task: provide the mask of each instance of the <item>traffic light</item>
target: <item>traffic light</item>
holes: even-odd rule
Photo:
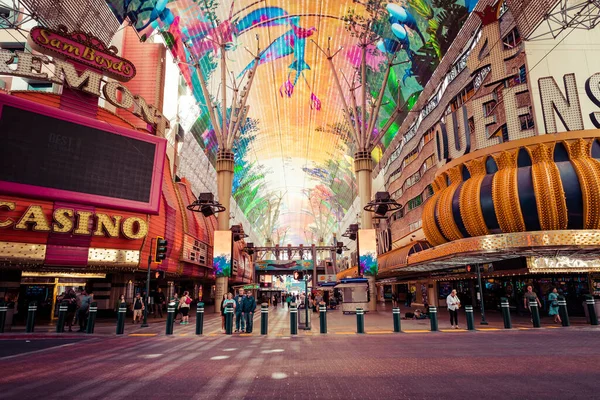
[[[166,258],[167,246],[168,242],[162,237],[156,237],[156,244],[154,256],[154,262],[156,263],[160,263]]]
[[[343,249],[344,245],[343,242],[337,242],[336,245],[336,252],[337,254],[341,254],[343,253]]]

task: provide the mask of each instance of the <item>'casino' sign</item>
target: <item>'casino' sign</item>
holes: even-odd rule
[[[9,216],[3,215],[3,211],[15,211],[17,204],[13,201],[0,200],[0,228],[12,228],[18,230],[30,230],[36,232],[50,232],[89,236],[103,236],[117,238],[121,235],[127,239],[143,239],[148,233],[148,226],[145,219],[135,216],[124,218],[118,215],[112,216],[102,213],[96,213],[85,210],[76,210],[69,208],[57,208],[53,210],[52,216],[46,215],[42,206],[33,204],[28,206],[23,213],[14,219]]]
[[[107,47],[98,39],[85,33],[77,32],[68,33],[67,29],[63,26],[59,26],[58,32],[44,27],[36,27],[31,30],[28,40],[31,47],[39,52],[61,58],[67,58],[97,70],[102,71],[105,75],[120,81],[126,82],[130,80],[135,76],[136,72],[135,66],[129,61],[117,56],[117,49],[115,46]]]

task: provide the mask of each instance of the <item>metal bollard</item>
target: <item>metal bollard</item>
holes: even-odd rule
[[[559,296],[557,300],[558,301],[559,311],[559,315],[561,319],[563,328],[564,327],[566,327],[570,326],[569,316],[568,315],[567,304],[566,300],[564,296]]]
[[[393,320],[393,324],[394,332],[397,333],[401,332],[401,317],[400,308],[395,306],[392,310]]]
[[[6,303],[2,301],[0,303],[0,333],[4,333],[5,329],[6,318],[8,309],[7,303]]]
[[[501,297],[501,307],[505,329],[512,329],[512,326],[510,312],[510,307],[508,298],[504,297]]]
[[[357,334],[363,334],[365,333],[364,328],[364,309],[359,307],[356,308],[357,326]]]
[[[533,327],[536,328],[540,328],[541,324],[539,310],[538,304],[536,300],[531,300],[530,298],[529,303],[529,307],[531,312],[532,318]]]
[[[298,331],[298,312],[297,307],[295,303],[291,303],[290,306],[290,334],[293,335],[297,335]]]
[[[588,310],[590,323],[592,325],[598,325],[598,317],[596,313],[595,306],[595,301],[592,295],[586,295],[586,302]]]
[[[66,315],[68,311],[68,302],[66,301],[62,301],[59,305],[59,310],[57,323],[56,328],[56,333],[60,333],[64,332],[64,328],[66,317]]]
[[[167,308],[166,330],[166,335],[172,335],[173,333],[173,329],[175,316],[176,304],[175,302],[169,302]]]
[[[320,333],[322,334],[326,334],[327,332],[327,309],[326,304],[322,303],[319,305],[320,325]]]
[[[438,331],[438,323],[437,308],[434,306],[430,306],[429,309],[429,315],[430,319],[431,331]]]
[[[204,312],[204,304],[203,302],[199,302],[197,303],[196,322],[196,335],[202,335],[203,333]]]
[[[124,303],[119,304],[116,332],[117,335],[120,335],[124,333],[125,320],[127,308],[126,303],[122,302]]]
[[[93,302],[90,304],[88,318],[86,328],[86,333],[89,334],[93,334],[94,332],[95,324],[97,313],[98,308],[97,306],[97,302]]]
[[[466,306],[465,307],[466,318],[467,324],[467,328],[470,332],[471,331],[475,330],[473,306],[472,305],[468,305]]]
[[[37,302],[34,301],[29,303],[28,310],[27,320],[26,325],[26,332],[29,333],[34,332],[35,319],[35,315],[37,310]]]
[[[261,335],[267,335],[268,333],[268,304],[266,303],[262,303],[261,306]]]
[[[233,304],[229,303],[225,308],[225,312],[224,310],[225,316],[225,324],[226,334],[228,335],[232,335],[233,331],[233,312],[234,314]]]

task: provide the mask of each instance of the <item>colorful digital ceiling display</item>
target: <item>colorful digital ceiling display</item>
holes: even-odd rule
[[[373,39],[367,54],[367,86],[369,95],[376,98],[383,83],[383,74],[390,59],[395,64],[389,78],[375,131],[382,129],[399,103],[403,108],[372,154],[376,161],[396,134],[403,119],[412,107],[477,0],[415,0],[393,1],[357,0],[107,0],[119,22],[129,20],[145,41],[160,35],[178,62],[183,76],[199,105],[200,113],[191,131],[213,161],[217,150],[215,135],[210,122],[195,65],[199,63],[201,72],[208,81],[211,101],[218,102],[221,88],[218,70],[221,50],[212,39],[217,36],[226,39],[228,73],[233,77],[241,77],[256,62],[252,53],[260,47],[259,64],[248,102],[249,112],[240,140],[235,146],[234,198],[255,228],[267,239],[275,243],[303,243],[328,240],[357,194],[353,170],[353,147],[342,111],[342,101],[333,83],[333,74],[327,59],[320,49],[340,50],[332,60],[346,91],[349,84],[360,85],[357,69],[362,61],[357,35],[366,30]]]

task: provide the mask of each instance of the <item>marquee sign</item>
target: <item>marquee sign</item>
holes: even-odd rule
[[[123,82],[127,82],[135,76],[136,72],[135,66],[129,61],[123,58],[117,56],[117,48],[113,46],[108,47],[98,39],[93,36],[80,32],[76,32],[68,33],[67,28],[63,26],[58,26],[58,32],[44,27],[36,27],[31,30],[28,42],[32,48],[42,53],[47,54],[60,58],[66,58],[77,62],[102,72],[107,76]]]
[[[41,205],[31,204],[21,215],[14,219],[2,214],[10,213],[16,210],[18,204],[14,201],[0,199],[0,228],[12,228],[18,230],[31,230],[35,232],[49,232],[88,236],[104,236],[118,238],[120,232],[126,239],[142,239],[148,234],[148,226],[145,219],[135,216],[124,218],[118,215],[110,216],[104,213],[97,213],[69,208],[56,208],[53,212],[51,217],[47,215]],[[90,226],[91,221],[93,222],[93,230]]]

